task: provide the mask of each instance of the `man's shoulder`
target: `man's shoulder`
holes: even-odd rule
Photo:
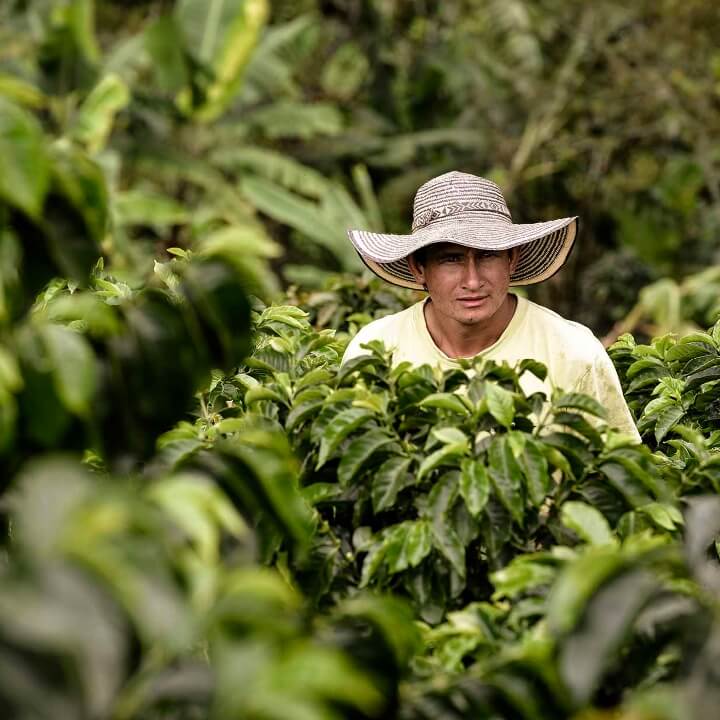
[[[604,353],[604,349],[601,343],[589,328],[580,323],[566,318],[551,309],[528,300],[528,319],[535,325],[539,325],[553,342],[562,343],[557,347],[562,348],[564,352],[573,351],[580,355],[593,357],[600,353]]]
[[[402,310],[376,319],[361,328],[358,332],[355,337],[362,337],[365,342],[374,339],[379,339],[383,336],[408,323],[412,322],[414,314],[417,312],[418,303]]]
[[[363,326],[351,340],[347,347],[343,360],[344,363],[349,359],[363,353],[362,345],[375,340],[381,340],[389,350],[394,347],[402,330],[412,323],[422,301],[401,311],[378,318]]]

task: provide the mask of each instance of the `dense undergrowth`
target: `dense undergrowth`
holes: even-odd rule
[[[267,306],[248,297],[278,288],[266,262],[279,254],[252,207],[283,214],[275,218],[347,257],[343,226],[369,226],[378,213],[366,168],[354,167],[362,210],[341,184],[257,144],[257,130],[273,124],[245,112],[269,93],[258,65],[288,78],[277,52],[299,25],[262,34],[267,2],[232,3],[230,23],[193,0],[153,17],[140,31],[101,52],[92,21],[94,2],[16,3],[7,11],[0,90],[0,455],[0,710],[12,720],[194,720],[333,720],[344,718],[681,720],[714,717],[720,701],[720,576],[716,543],[720,529],[720,328],[640,344],[624,335],[610,350],[645,442],[639,446],[604,426],[604,409],[573,393],[525,397],[518,378],[545,370],[531,359],[515,367],[474,362],[448,373],[391,364],[382,346],[340,369],[341,351],[358,326],[409,303],[411,295],[366,279],[332,278],[322,290],[293,289],[282,305]],[[676,311],[688,297],[689,319],[715,317],[714,295],[705,276],[668,295]],[[267,175],[318,200],[303,202],[274,188]],[[305,123],[327,117],[303,104]],[[199,58],[195,32],[209,27]]]
[[[545,367],[529,359],[515,367],[478,360],[446,372],[404,364],[393,368],[386,348],[371,343],[366,355],[339,367],[344,346],[357,327],[411,299],[402,293],[375,293],[376,282],[333,283],[305,309],[246,300],[232,263],[206,253],[157,264],[152,278],[133,290],[97,265],[86,289],[54,280],[34,302],[21,282],[12,307],[14,343],[4,345],[4,464],[9,482],[3,506],[8,527],[0,590],[0,694],[12,717],[216,718],[586,718],[612,711],[622,718],[702,718],[715,703],[720,577],[715,543],[720,527],[720,330],[659,338],[645,346],[624,335],[610,350],[645,443],[639,445],[604,425],[604,409],[589,397],[571,393],[524,395],[519,380],[524,372],[544,378]],[[182,416],[201,387],[193,417]]]
[[[149,286],[132,290],[98,267],[85,290],[54,282],[15,323],[16,353],[4,350],[7,428],[2,457],[11,481],[3,506],[9,525],[0,593],[0,694],[12,717],[289,717],[516,718],[600,717],[610,708],[626,718],[695,718],[716,702],[717,618],[720,583],[714,542],[720,529],[719,329],[642,345],[625,335],[610,350],[645,442],[640,446],[604,425],[604,409],[589,397],[557,391],[552,397],[524,394],[518,379],[527,372],[544,377],[545,367],[529,359],[517,366],[469,361],[452,372],[392,364],[380,344],[341,368],[342,350],[356,326],[395,308],[364,283],[337,286],[322,299],[334,304],[336,332],[300,307],[248,303],[224,260],[188,256],[157,267]],[[195,389],[222,367],[199,395],[194,419],[179,420]],[[338,315],[337,311],[364,285],[362,313]],[[250,334],[237,333],[243,312]]]

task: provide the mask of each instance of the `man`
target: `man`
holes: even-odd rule
[[[415,198],[411,235],[393,235],[349,229],[349,238],[367,266],[379,276],[392,284],[428,291],[429,297],[405,310],[370,323],[359,331],[347,347],[343,362],[366,352],[361,346],[372,340],[382,340],[393,352],[393,364],[409,361],[417,365],[425,363],[447,369],[457,365],[458,358],[479,356],[512,364],[531,357],[546,365],[549,373],[544,383],[528,372],[520,378],[525,393],[541,390],[549,396],[555,387],[592,396],[608,410],[608,424],[640,440],[623,395],[617,374],[601,343],[581,324],[564,319],[555,312],[509,292],[509,286],[530,284],[550,278],[564,263],[572,247],[577,231],[577,216],[533,224],[514,224],[499,187],[488,179],[452,171],[430,180],[419,189]]]

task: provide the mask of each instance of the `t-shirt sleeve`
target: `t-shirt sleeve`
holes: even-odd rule
[[[609,426],[635,438],[637,442],[642,441],[624,397],[619,378],[613,364],[606,352],[602,349],[596,355],[593,361],[576,385],[575,391],[586,394],[598,400],[607,409],[607,422]]]
[[[364,333],[362,328],[349,342],[345,350],[341,363],[341,366],[352,359],[368,353],[367,349],[361,348],[361,344],[368,342],[371,339],[363,336],[368,333]]]
[[[382,318],[372,322],[360,329],[357,333],[350,341],[345,350],[341,363],[344,364],[350,360],[360,356],[370,354],[369,351],[361,346],[374,340],[380,340],[384,342],[387,347],[391,347],[390,328],[388,322],[390,318]]]

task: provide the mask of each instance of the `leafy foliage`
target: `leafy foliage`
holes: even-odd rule
[[[86,0],[5,3],[0,10],[0,431],[2,550],[0,569],[0,705],[12,718],[407,718],[656,718],[712,717],[718,703],[718,381],[720,330],[685,333],[684,317],[704,327],[715,320],[714,270],[678,283],[663,281],[645,292],[638,306],[686,334],[642,344],[626,335],[610,350],[646,444],[636,445],[603,424],[604,409],[583,395],[524,395],[518,379],[546,370],[531,359],[512,367],[471,361],[451,372],[393,364],[381,345],[340,368],[345,340],[367,321],[403,307],[413,296],[362,278],[328,277],[313,266],[356,270],[343,227],[404,229],[410,191],[432,174],[456,165],[495,176],[538,218],[570,203],[601,205],[589,233],[589,263],[608,227],[641,258],[663,269],[685,257],[679,237],[705,242],[717,228],[707,203],[717,200],[715,157],[711,151],[715,16],[701,3],[634,4],[441,3],[420,16],[409,3],[336,3],[322,26],[316,2],[272,4],[256,1],[94,3]],[[286,278],[316,288],[291,290],[291,306],[266,304],[278,289],[267,264],[282,251],[270,236],[281,238],[289,260]],[[661,107],[641,91],[657,81],[663,87]],[[631,98],[643,139],[616,94]],[[585,97],[581,79],[591,70],[597,95]],[[649,48],[659,64],[644,63]]]

